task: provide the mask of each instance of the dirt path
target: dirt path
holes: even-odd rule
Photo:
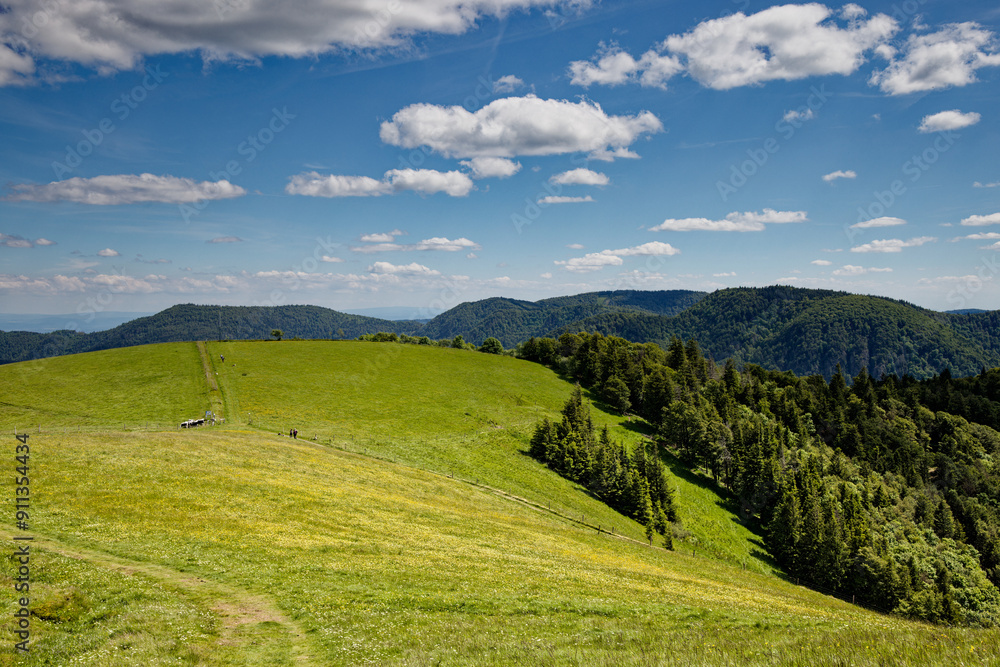
[[[220,646],[259,645],[263,642],[274,641],[267,633],[255,632],[255,628],[263,623],[277,624],[281,629],[279,641],[290,643],[289,659],[294,665],[308,666],[316,663],[307,643],[304,630],[275,605],[268,597],[225,584],[204,579],[195,575],[153,563],[132,560],[85,548],[67,545],[49,537],[35,534],[32,544],[44,550],[128,574],[143,576],[157,581],[191,600],[199,606],[209,608],[219,619],[219,636],[215,643]],[[8,540],[11,536],[5,535],[3,539]]]
[[[224,399],[214,370],[214,366],[209,356],[205,342],[200,341],[195,343],[200,356],[207,386],[209,394],[210,408],[217,417],[225,417],[224,410]]]

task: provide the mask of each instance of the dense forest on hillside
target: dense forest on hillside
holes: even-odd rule
[[[520,357],[555,367],[601,395],[612,407],[641,416],[649,424],[654,440],[692,469],[701,471],[737,502],[745,521],[759,530],[771,555],[792,577],[812,586],[897,614],[942,623],[997,625],[1000,614],[1000,473],[996,461],[1000,453],[1000,369],[984,370],[971,377],[955,380],[948,371],[924,380],[890,374],[876,382],[864,369],[851,379],[836,369],[830,381],[818,374],[804,377],[747,364],[740,370],[732,360],[720,366],[704,356],[696,340],[671,339],[666,348],[599,334],[567,333],[557,338],[532,339],[518,349]]]
[[[707,356],[793,372],[800,375],[820,374],[829,379],[839,366],[852,377],[863,369],[875,379],[890,374],[927,377],[946,367],[957,375],[973,375],[984,367],[1000,365],[1000,315],[997,311],[963,315],[939,313],[887,298],[856,295],[839,292],[778,286],[762,288],[735,288],[715,291],[674,318],[635,312],[601,313],[545,335],[556,336],[566,331],[597,331],[634,341],[656,342],[665,347],[673,336],[701,341]]]
[[[679,314],[705,297],[706,293],[682,290],[659,291],[623,290],[619,291],[597,292],[546,299],[534,302],[502,298],[493,298],[461,304],[429,321],[420,333],[433,339],[452,338],[457,335],[474,344],[481,344],[487,337],[495,337],[506,347],[512,347],[534,336],[539,336],[600,314],[622,313],[669,317]]]

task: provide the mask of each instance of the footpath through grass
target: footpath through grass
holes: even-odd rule
[[[290,629],[267,618],[246,628],[254,642],[225,643],[221,615],[209,597],[170,578],[169,572],[232,591],[234,599],[265,599],[304,634],[301,641],[313,663],[325,665],[774,665],[996,664],[999,633],[939,628],[876,615],[784,582],[702,558],[640,546],[589,531],[457,480],[285,437],[249,432],[199,432],[62,436],[32,438],[32,484],[37,496],[32,529],[52,542],[40,542],[35,561],[49,611],[32,619],[33,651],[23,664],[295,664]],[[9,638],[13,609],[12,562],[6,558],[0,582],[4,635]],[[85,564],[59,553],[55,546],[93,559]],[[136,564],[131,574],[120,563]]]

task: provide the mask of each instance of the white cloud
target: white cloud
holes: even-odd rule
[[[550,178],[550,182],[562,185],[580,185],[603,186],[609,184],[609,179],[605,174],[584,168],[578,168],[564,172],[555,175]]]
[[[898,239],[888,239],[878,240],[851,248],[851,252],[862,253],[868,253],[872,252],[881,253],[899,253],[905,248],[914,247],[918,247],[928,243],[938,241],[935,237],[924,236],[910,239],[905,241]]]
[[[540,273],[540,277],[544,279],[551,279],[554,275],[550,272],[546,272],[541,274]]]
[[[883,216],[865,221],[859,222],[850,226],[851,229],[857,229],[878,228],[903,225],[907,224],[906,220],[894,217]]]
[[[972,185],[977,188],[991,188],[1000,187],[1000,181],[996,182],[984,183],[977,181]]]
[[[121,256],[119,252],[115,250],[110,248],[105,248],[107,249],[100,250],[97,254],[102,257],[114,257]]]
[[[566,247],[570,249],[583,249],[585,246],[581,244],[577,243],[573,243],[571,244],[567,244]]]
[[[680,253],[680,251],[667,243],[657,242],[651,242],[628,248],[601,251],[597,253],[590,253],[582,257],[562,261],[558,260],[553,263],[562,266],[568,271],[580,273],[596,271],[608,266],[618,266],[624,263],[622,257],[639,256],[672,256]]]
[[[667,50],[685,57],[688,74],[704,85],[718,90],[755,84],[771,80],[794,80],[814,76],[834,74],[850,75],[864,62],[864,53],[890,37],[898,30],[898,24],[891,18],[881,13],[864,22],[854,15],[845,29],[831,21],[832,10],[820,4],[776,6],[748,16],[741,12],[724,17],[703,22],[686,34],[669,36],[664,43]]]
[[[322,175],[314,171],[293,175],[285,189],[287,194],[320,197],[347,197],[380,196],[391,192],[391,187],[387,182],[364,176]]]
[[[722,273],[715,273],[711,275],[714,275],[712,276],[717,278],[728,277],[734,277],[737,275],[736,272],[726,272]]]
[[[569,68],[572,84],[588,87],[594,83],[613,86],[625,83],[631,79],[638,69],[638,63],[631,55],[623,51],[616,45],[606,45],[602,43],[599,47],[598,54],[590,61],[575,61],[570,63]]]
[[[954,238],[950,241],[971,240],[995,240],[1000,239],[1000,233],[994,232],[989,232],[987,233],[978,233]]]
[[[453,240],[443,237],[432,237],[413,244],[383,243],[378,243],[371,245],[351,247],[351,251],[366,254],[396,251],[441,251],[452,252],[476,250],[482,249],[480,244],[463,237]],[[361,239],[372,238],[382,238],[384,235],[369,235]]]
[[[11,186],[12,193],[5,198],[12,201],[52,202],[65,201],[95,205],[118,205],[149,202],[176,203],[192,203],[200,201],[239,197],[247,194],[244,189],[225,180],[212,182],[144,173],[140,175],[106,175],[89,178],[76,177],[43,185],[19,184]]]
[[[851,170],[838,170],[822,176],[822,180],[826,182],[832,182],[838,179],[855,179],[857,175],[855,171]]]
[[[994,224],[1000,224],[1000,212],[987,215],[973,215],[962,220],[960,224],[963,226],[984,226]]]
[[[986,246],[979,246],[979,249],[987,250],[1000,251],[1000,241],[991,244]]]
[[[396,236],[404,234],[399,230],[397,229],[390,232],[380,233],[374,233],[362,235],[359,240],[368,243],[389,243],[393,242]]]
[[[764,209],[763,212],[736,212],[730,213],[722,220],[712,220],[704,218],[669,219],[651,229],[651,231],[709,231],[748,232],[763,231],[768,224],[800,223],[808,220],[806,211],[777,211],[773,209]]]
[[[847,20],[852,20],[860,18],[867,15],[867,11],[858,5],[853,3],[850,3],[843,6],[841,10],[841,17]]]
[[[539,199],[537,203],[543,205],[557,204],[574,203],[586,203],[596,201],[589,195],[585,196],[546,196]]]
[[[238,243],[243,242],[243,239],[235,236],[228,236],[224,237],[216,237],[205,242],[208,243],[213,244],[228,243]]]
[[[443,192],[453,197],[464,197],[475,187],[473,181],[467,174],[457,171],[442,172],[428,169],[412,169],[408,168],[391,170],[386,173],[385,177],[395,191],[403,191],[408,190],[427,195]]]
[[[385,143],[406,148],[428,147],[446,157],[514,157],[520,155],[549,155],[579,152],[612,152],[627,148],[642,135],[662,131],[662,124],[651,112],[645,111],[633,116],[608,116],[599,105],[588,101],[572,102],[564,100],[542,99],[529,95],[498,99],[472,113],[461,106],[446,107],[429,104],[415,104],[404,108],[380,126],[380,137]]]
[[[922,133],[928,133],[960,129],[977,124],[981,118],[980,114],[975,112],[963,113],[956,109],[941,112],[923,117],[920,125],[918,129]]]
[[[1000,54],[996,53],[996,42],[993,33],[972,22],[949,25],[934,33],[921,35],[911,35],[906,42],[903,58],[891,62],[885,69],[873,73],[869,81],[891,95],[898,95],[957,86],[964,86],[976,81],[976,70],[983,67],[1000,65]]]
[[[432,276],[437,276],[441,275],[439,271],[431,269],[428,267],[417,263],[413,263],[405,265],[394,265],[388,262],[380,261],[374,263],[368,267],[368,272],[378,274],[403,275]]]
[[[525,85],[523,80],[514,75],[505,75],[493,82],[493,90],[494,94],[502,94],[509,93]]]
[[[56,242],[44,238],[40,238],[35,240],[34,244],[37,246],[46,246],[57,245]]]
[[[322,175],[314,171],[291,176],[285,190],[288,194],[321,197],[354,197],[387,195],[405,191],[414,191],[424,195],[442,192],[454,197],[466,196],[474,187],[473,181],[467,174],[457,171],[441,172],[436,170],[407,168],[387,171],[381,181],[365,176]]]
[[[832,265],[832,262],[828,260],[814,260],[810,263],[813,265],[820,266],[828,266]]]
[[[0,14],[0,34],[11,37],[0,42],[0,85],[22,83],[45,70],[48,61],[57,61],[56,70],[66,68],[60,63],[77,63],[105,74],[136,67],[147,55],[187,53],[200,54],[204,61],[252,61],[268,56],[311,58],[324,53],[362,49],[407,49],[414,35],[430,33],[458,35],[476,27],[486,17],[503,17],[512,11],[557,5],[556,0],[407,0],[388,4],[383,0],[314,0],[296,7],[268,0],[218,0],[214,2],[190,2],[183,0],[93,0],[78,2],[58,1],[50,2],[7,2],[5,12]],[[588,7],[589,0],[574,2],[575,7]]]
[[[325,263],[341,263],[345,261],[341,258],[339,258],[334,256],[322,255],[320,260]]]
[[[810,108],[806,108],[804,111],[800,109],[787,111],[783,116],[783,120],[787,123],[800,123],[815,118],[815,112]]]
[[[894,271],[890,268],[868,268],[852,265],[845,265],[841,268],[833,271],[831,275],[842,276],[854,276],[863,275],[869,273],[885,273]]]
[[[14,248],[31,248],[37,245],[50,245],[54,243],[48,242],[42,243],[46,239],[40,239],[34,242],[30,240],[17,235],[9,235],[0,233],[0,246]]]
[[[470,169],[472,178],[476,179],[491,178],[504,178],[512,176],[521,170],[521,164],[510,159],[497,157],[477,157],[470,160],[461,161],[460,164]]]

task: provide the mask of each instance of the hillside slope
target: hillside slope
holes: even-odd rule
[[[553,330],[587,318],[607,313],[639,313],[668,316],[676,315],[705,297],[705,293],[685,290],[652,291],[622,290],[589,293],[541,300],[534,302],[503,298],[493,298],[461,304],[432,319],[419,333],[433,339],[452,338],[460,334],[468,342],[479,345],[488,337],[496,337],[505,347],[510,348],[535,336],[541,336]]]
[[[335,339],[344,338],[351,339],[363,334],[384,331],[409,333],[421,328],[418,322],[400,322],[347,314],[316,306],[206,306],[186,304],[171,307],[155,315],[136,319],[109,330],[87,334],[69,331],[58,331],[47,334],[24,332],[0,332],[0,364],[59,355],[156,343],[224,339],[269,339],[273,329],[281,329],[286,337]]]
[[[675,317],[625,313],[613,313],[591,317],[549,333],[553,336],[568,330],[599,331],[634,341],[666,344],[672,336],[696,339],[704,351],[718,361],[731,357],[739,363],[752,363],[778,370],[790,370],[798,375],[821,374],[830,378],[838,365],[852,378],[864,367],[874,378],[887,374],[928,376],[949,367],[955,376],[977,374],[982,368],[1000,364],[1000,338],[993,327],[998,323],[998,313],[955,315],[938,313],[895,300],[830,291],[777,286],[762,288],[731,288],[712,293]]]
[[[675,553],[596,531],[594,523],[643,540],[642,529],[525,455],[526,427],[541,415],[556,415],[571,386],[548,369],[523,361],[452,349],[342,341],[209,343],[210,378],[218,378],[228,424],[196,431],[80,434],[47,430],[31,436],[32,520],[32,651],[22,664],[390,665],[685,664],[719,665],[826,664],[849,659],[855,665],[909,664],[974,665],[995,659],[1000,633],[930,626],[878,615],[772,577],[758,541],[725,508],[723,499],[695,480],[675,479],[685,525],[698,539],[679,542]],[[208,387],[184,386],[184,378],[206,378],[194,344],[169,344],[0,367],[5,391],[38,370],[26,409],[48,409],[62,415],[125,415],[157,405],[138,396],[169,390],[203,402]],[[80,393],[46,392],[44,378],[102,368],[119,368],[81,387]],[[3,558],[0,581],[3,632],[13,631],[15,561]],[[635,438],[632,425],[594,405],[594,419],[612,426],[615,437]],[[162,359],[158,386],[133,369],[144,361],[154,370]],[[112,402],[100,399],[106,382],[124,397]],[[747,569],[732,545],[743,542]],[[276,433],[298,427],[298,440]]]

